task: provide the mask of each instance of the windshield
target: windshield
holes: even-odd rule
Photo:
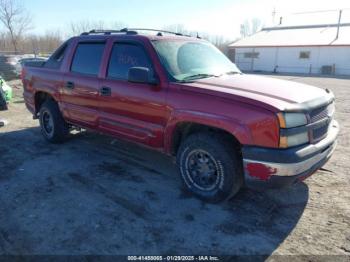
[[[162,41],[153,41],[153,44],[165,67],[171,76],[178,81],[188,81],[202,78],[218,76],[225,74],[229,74],[240,73],[239,69],[219,50],[211,44],[207,42],[197,41],[160,40]]]

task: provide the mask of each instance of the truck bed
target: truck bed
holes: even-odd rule
[[[24,66],[29,67],[42,67],[44,66],[46,62],[44,61],[28,61],[30,62],[26,62],[25,61]]]

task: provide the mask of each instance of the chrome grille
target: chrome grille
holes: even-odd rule
[[[312,130],[313,134],[313,142],[316,142],[321,140],[326,137],[328,132],[329,125],[328,123],[320,127],[316,128]]]
[[[311,111],[309,115],[310,119],[311,125],[320,121],[325,120],[330,120],[333,118],[334,110],[334,103],[329,104],[329,105],[317,108]],[[311,128],[312,142],[315,142],[314,143],[319,141],[326,137],[328,132],[329,126],[331,121],[324,121],[324,123],[320,125],[317,124],[312,130]]]
[[[327,117],[328,115],[328,106],[323,106],[325,107],[318,108],[312,111],[311,110],[310,117],[311,123],[314,123]]]

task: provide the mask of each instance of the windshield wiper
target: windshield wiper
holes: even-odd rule
[[[235,71],[231,71],[224,73],[228,75],[241,74],[241,72]]]
[[[213,77],[218,77],[218,75],[210,74],[205,74],[201,73],[203,74],[197,74],[188,76],[183,79],[182,80],[182,81],[186,81],[190,80],[199,79]]]

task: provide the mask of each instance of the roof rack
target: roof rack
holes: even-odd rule
[[[183,34],[175,32],[164,30],[155,29],[139,28],[123,28],[125,29],[120,30],[125,32],[132,31],[147,31],[158,32],[159,36],[162,33],[172,34],[174,35],[183,36]]]
[[[121,30],[103,30],[97,29],[99,30],[93,29],[95,30],[91,30],[88,32],[83,32],[81,35],[81,36],[95,34],[100,34],[109,35],[117,33],[135,34],[137,34],[137,32],[123,29]]]
[[[193,36],[186,34],[164,30],[156,29],[138,28],[125,28],[120,31],[125,32],[136,32],[137,34],[137,31],[147,31],[158,32],[157,36],[162,36],[162,33],[171,34],[179,36],[193,37]],[[201,39],[198,32],[197,33],[197,38]]]
[[[183,36],[192,37],[189,35],[185,35],[181,33],[173,32],[165,30],[152,29],[142,28],[123,28],[125,29],[117,30],[99,30],[101,29],[95,30],[90,30],[92,31],[82,33],[81,35],[101,34],[108,35],[120,33],[133,34],[138,34],[137,30],[138,31],[147,31],[158,32],[157,36],[162,36],[163,34],[161,33],[171,34],[179,36]]]

